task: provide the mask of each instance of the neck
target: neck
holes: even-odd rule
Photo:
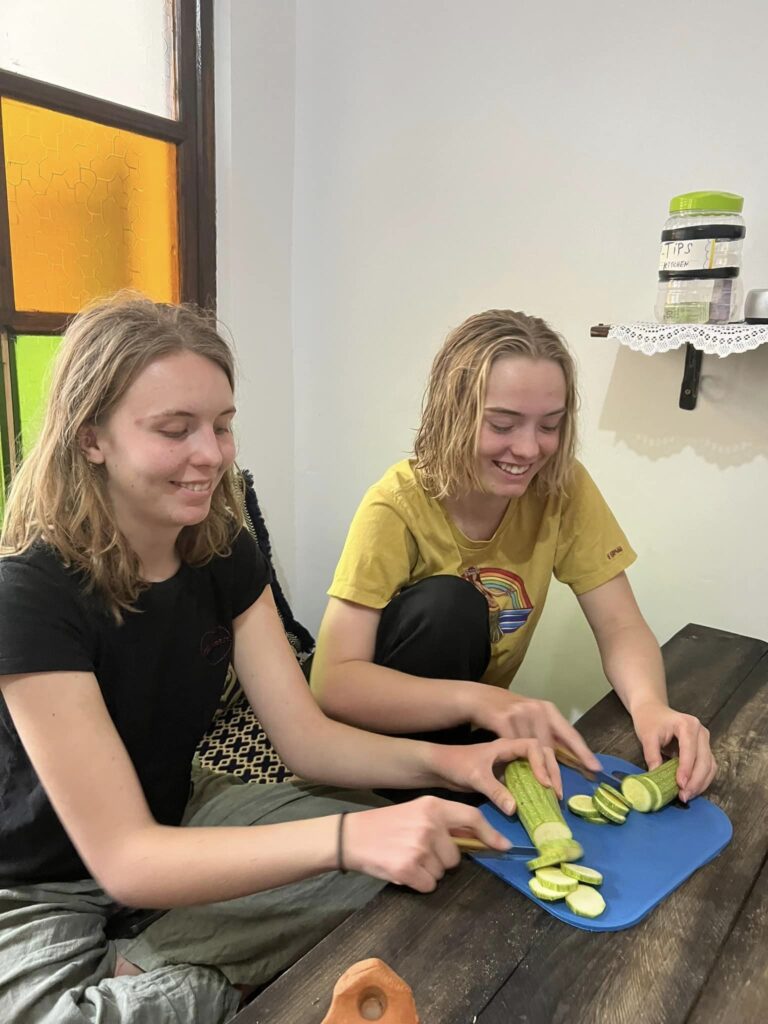
[[[444,499],[443,504],[449,516],[468,539],[480,541],[491,539],[501,523],[511,500],[505,497],[477,491],[472,491],[460,497],[451,497]]]
[[[167,530],[157,529],[151,532],[134,527],[129,523],[118,522],[118,526],[139,560],[141,578],[149,583],[165,581],[176,573],[180,565],[180,559],[176,545],[181,529],[174,527]]]

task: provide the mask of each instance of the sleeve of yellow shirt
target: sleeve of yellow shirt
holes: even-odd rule
[[[599,490],[585,468],[577,462],[567,496],[564,500],[553,573],[558,580],[570,586],[578,597],[612,579],[632,564],[637,557]]]
[[[375,486],[369,490],[354,516],[328,595],[374,608],[383,608],[410,581],[411,571],[417,556],[417,547],[415,539],[397,508],[393,497]]]

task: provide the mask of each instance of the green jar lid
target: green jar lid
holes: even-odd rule
[[[709,211],[714,212],[741,213],[744,201],[742,196],[728,192],[712,191],[699,191],[682,194],[674,197],[670,200],[669,213],[700,211],[705,212]]]

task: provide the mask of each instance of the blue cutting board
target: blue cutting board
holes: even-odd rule
[[[670,804],[660,811],[646,814],[631,811],[624,825],[594,825],[571,813],[564,804],[568,798],[579,793],[592,795],[597,786],[569,768],[561,770],[564,790],[563,815],[574,836],[584,848],[584,855],[579,862],[599,870],[605,878],[600,890],[606,902],[606,910],[598,919],[589,919],[573,914],[563,901],[545,902],[535,898],[527,886],[531,876],[524,859],[506,860],[483,858],[481,854],[471,855],[483,866],[516,888],[556,918],[581,929],[596,931],[620,930],[638,923],[664,898],[700,867],[714,858],[730,841],[733,829],[727,814],[704,797],[696,797],[686,809]],[[488,802],[480,808],[491,824],[514,843],[530,845],[530,840],[516,817],[510,819]],[[599,755],[605,772],[621,771],[635,775],[643,770],[621,759],[607,755]]]

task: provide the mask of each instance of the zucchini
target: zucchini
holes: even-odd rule
[[[619,791],[619,790],[606,783],[600,783],[598,789],[606,796],[613,799],[617,805],[617,809],[623,809],[626,814],[631,808],[627,800]]]
[[[580,795],[575,795],[568,799],[567,806],[570,811],[578,816],[583,817],[593,816],[597,813],[592,798],[587,795]]]
[[[604,898],[594,887],[580,884],[576,890],[566,895],[566,905],[576,915],[588,918],[596,918],[604,912],[606,905]]]
[[[547,867],[536,871],[535,876],[541,884],[552,890],[564,895],[575,890],[578,884],[578,880],[574,877],[570,877],[559,868],[553,867]]]
[[[679,765],[678,758],[673,758],[647,773],[626,776],[621,784],[622,794],[635,810],[645,813],[659,810],[677,797],[679,792],[676,780],[676,775]]]
[[[536,877],[531,877],[528,882],[529,890],[539,899],[545,901],[554,901],[563,899],[565,894],[551,889],[541,883]]]
[[[615,805],[611,799],[606,796],[602,795],[598,788],[593,796],[593,800],[595,807],[603,817],[616,824],[620,825],[626,822],[627,812],[618,811]]]
[[[571,839],[546,843],[538,857],[528,861],[526,865],[531,872],[542,868],[559,865],[563,863],[578,860],[583,854],[583,848],[576,840]]]
[[[515,799],[519,818],[534,845],[541,851],[548,842],[572,839],[572,833],[564,819],[556,796],[553,790],[541,784],[534,775],[529,763],[526,759],[518,759],[508,764],[505,770],[505,784]]]
[[[602,884],[603,880],[603,875],[595,869],[583,865],[564,863],[560,866],[563,874],[581,883],[598,886]]]

